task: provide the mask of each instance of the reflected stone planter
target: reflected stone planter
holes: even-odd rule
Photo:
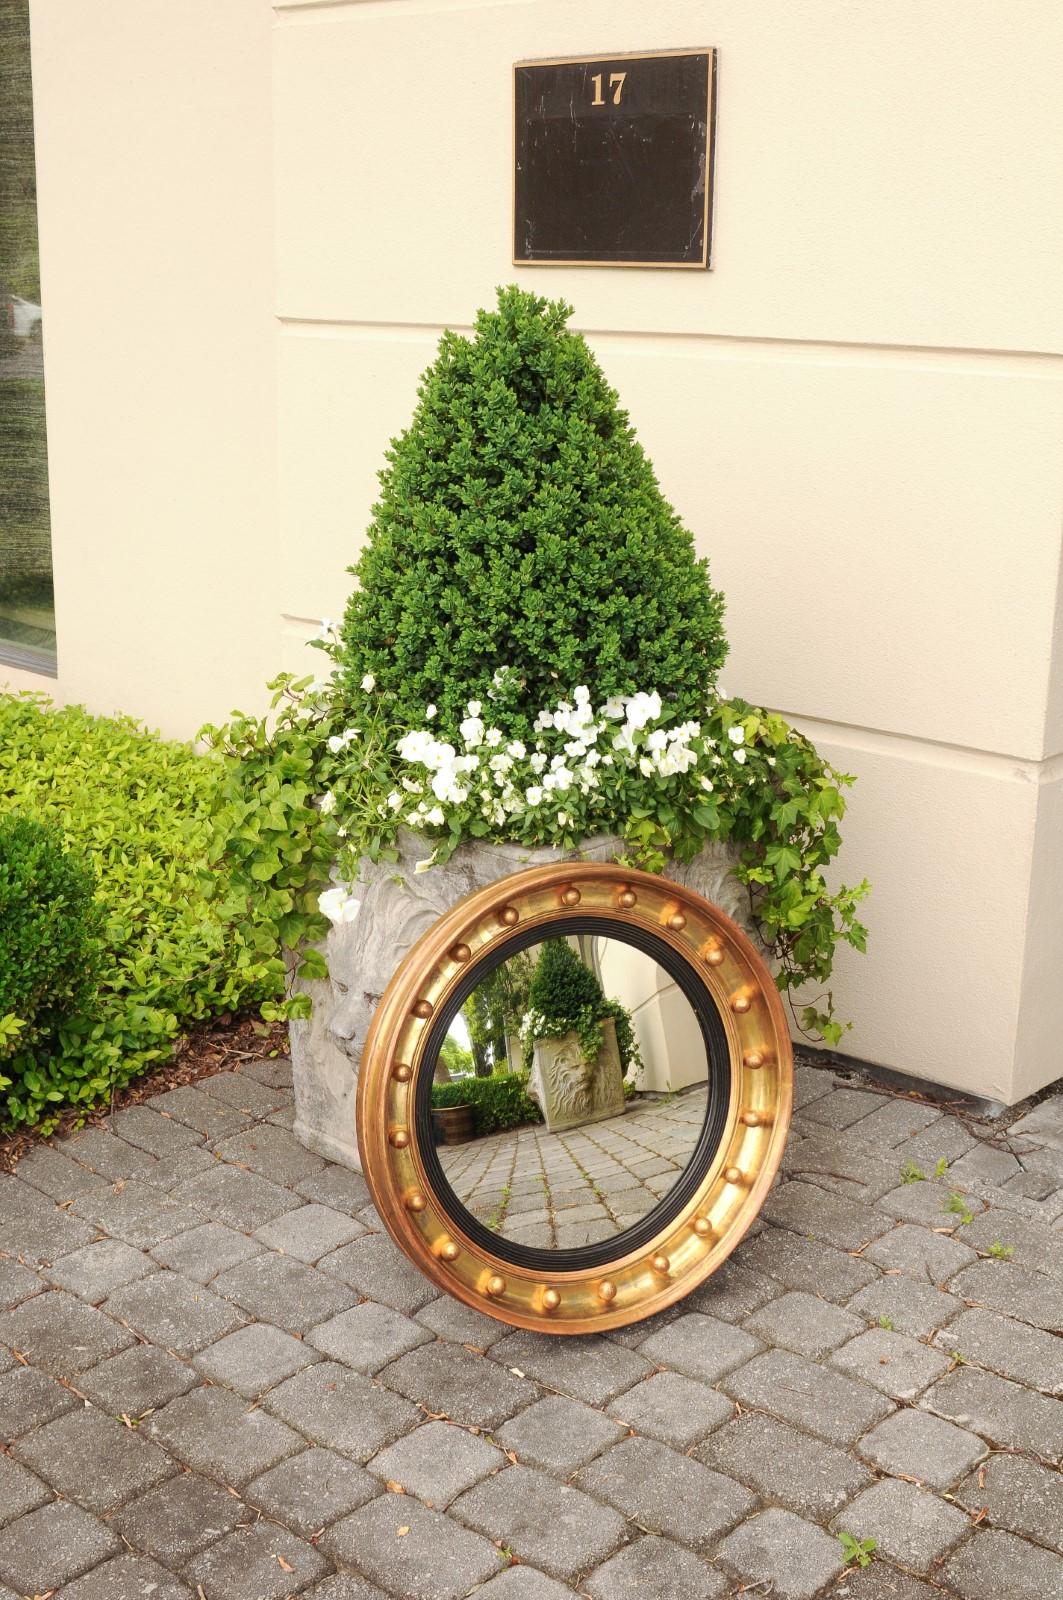
[[[431,841],[411,830],[400,831],[398,863],[362,863],[358,888],[362,906],[355,921],[332,927],[321,948],[329,965],[329,979],[295,985],[313,999],[311,1019],[289,1023],[296,1110],[294,1134],[307,1148],[360,1171],[355,1116],[358,1071],[372,1015],[391,976],[414,944],[446,911],[471,892],[531,867],[578,859],[610,863],[624,852],[623,840],[607,834],[584,841],[579,849],[537,848],[472,841],[459,847],[446,863],[417,874],[416,865],[431,856]],[[735,846],[713,843],[689,863],[669,862],[662,875],[689,887],[719,907],[755,939],[746,892],[729,873],[739,854]]]
[[[595,1060],[585,1059],[576,1031],[570,1031],[562,1036],[536,1040],[527,1092],[540,1106],[548,1132],[567,1130],[623,1114],[625,1109],[622,1071],[613,1017],[608,1017],[601,1023],[602,1045]]]

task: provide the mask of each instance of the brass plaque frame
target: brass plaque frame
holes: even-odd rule
[[[650,1316],[689,1293],[724,1262],[759,1212],[781,1159],[793,1105],[792,1048],[781,998],[762,956],[735,922],[702,896],[665,878],[612,865],[573,862],[531,869],[472,893],[437,921],[403,960],[380,1002],[366,1042],[358,1089],[357,1129],[364,1174],[376,1208],[393,1240],[432,1282],[468,1305],[510,1325],[558,1334],[582,1334],[615,1328]],[[622,924],[651,933],[677,953],[692,977],[708,991],[726,1032],[731,1084],[722,1139],[682,1208],[649,1242],[593,1270],[528,1270],[491,1253],[459,1229],[429,1179],[418,1145],[415,1105],[419,1075],[428,1068],[425,1049],[433,1018],[473,970],[494,966],[496,950],[514,930],[601,917],[603,933]]]

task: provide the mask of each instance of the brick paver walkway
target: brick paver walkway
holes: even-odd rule
[[[0,1598],[56,1592],[66,1600],[281,1600],[454,1600],[475,1592],[485,1600],[693,1600],[740,1595],[851,1600],[1058,1600],[1063,1594],[1063,1401],[1063,1095],[999,1131],[803,1066],[787,1169],[752,1234],[714,1280],[662,1318],[611,1335],[568,1341],[513,1332],[436,1294],[381,1233],[359,1177],[304,1151],[291,1137],[288,1068],[278,1062],[180,1087],[69,1139],[36,1149],[0,1189]],[[879,1542],[870,1566],[844,1570],[839,1532]]]
[[[508,1239],[538,1247],[561,1248],[580,1246],[618,1233],[649,1212],[676,1182],[692,1155],[705,1115],[706,1087],[701,1083],[673,1095],[640,1096],[631,1101],[623,1114],[572,1131],[549,1133],[541,1126],[510,1130],[439,1151],[441,1164],[454,1192],[474,1214]]]

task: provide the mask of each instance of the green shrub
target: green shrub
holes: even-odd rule
[[[529,1007],[521,1026],[525,1066],[529,1063],[536,1039],[561,1036],[570,1031],[576,1031],[585,1060],[593,1061],[602,1047],[602,1021],[613,1018],[621,1067],[624,1075],[642,1062],[629,1012],[619,1001],[606,998],[597,978],[564,939],[544,941],[529,987]]]
[[[0,1035],[1,1089],[21,1078],[24,1089],[35,1089],[34,1053],[53,1044],[62,1025],[86,1006],[94,994],[100,953],[98,937],[102,922],[102,909],[94,899],[95,873],[82,853],[65,850],[58,830],[14,814],[0,820],[0,1016],[7,1024]]]
[[[472,339],[447,331],[422,382],[412,425],[391,446],[366,545],[353,571],[358,581],[343,624],[343,671],[349,703],[358,705],[364,678],[394,697],[395,720],[407,728],[420,726],[429,703],[438,706],[437,732],[453,737],[471,699],[489,699],[499,669],[512,668],[508,732],[523,732],[560,687],[588,686],[595,700],[654,687],[683,714],[702,708],[727,650],[721,624],[723,606],[689,533],[661,492],[651,465],[584,338],[564,327],[572,308],[511,287],[499,291],[497,310],[479,312]]]
[[[473,1108],[475,1132],[478,1136],[528,1123],[543,1122],[540,1106],[527,1094],[527,1078],[516,1073],[500,1073],[489,1078],[468,1078],[459,1083],[433,1085],[431,1098],[433,1108],[470,1104]]]
[[[471,1073],[474,1069],[474,1060],[472,1052],[459,1044],[457,1040],[447,1037],[439,1051],[439,1060],[449,1073]]]
[[[55,1042],[36,1052],[31,1074],[0,1092],[0,1125],[15,1126],[53,1120],[63,1106],[87,1107],[170,1056],[175,1041],[190,1024],[283,993],[284,968],[268,913],[228,891],[228,878],[207,870],[214,829],[210,818],[222,773],[221,763],[197,755],[189,744],[163,741],[127,718],[92,717],[81,707],[52,708],[42,696],[0,695],[0,818],[20,812],[51,826],[69,849],[86,853],[95,871],[101,915],[96,993],[59,1029]]]

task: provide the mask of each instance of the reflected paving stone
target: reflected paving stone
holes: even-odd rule
[[[990,1525],[1031,1538],[1063,1554],[1063,1475],[1018,1455],[1000,1454],[992,1456],[983,1469],[972,1474],[956,1492],[957,1502],[973,1512],[986,1508]]]
[[[462,1425],[494,1428],[535,1399],[539,1392],[533,1384],[506,1371],[493,1368],[482,1359],[460,1346],[435,1341],[408,1354],[384,1369],[379,1377],[389,1388]]]
[[[85,1304],[65,1291],[57,1289],[35,1297],[0,1317],[0,1342],[22,1353],[30,1362],[57,1377],[72,1379],[107,1356],[133,1344],[133,1335],[101,1312]]]
[[[357,1296],[336,1280],[301,1262],[270,1252],[250,1259],[231,1268],[214,1280],[212,1292],[234,1302],[256,1318],[276,1325],[293,1334],[303,1334],[319,1323],[354,1304]]]
[[[623,1518],[572,1486],[560,1483],[540,1471],[515,1465],[466,1492],[451,1507],[454,1516],[559,1579],[569,1579],[602,1561],[617,1548],[624,1536]]]
[[[726,1374],[764,1349],[763,1342],[753,1335],[726,1322],[719,1321],[702,1313],[693,1312],[681,1315],[666,1328],[650,1336],[639,1347],[639,1354],[654,1363],[707,1383],[715,1383]]]
[[[256,1398],[273,1386],[320,1359],[319,1353],[301,1341],[269,1324],[253,1324],[228,1335],[200,1353],[195,1359],[195,1366],[209,1379],[223,1384],[248,1398]]]
[[[703,1552],[756,1506],[757,1500],[748,1490],[700,1463],[655,1441],[629,1437],[581,1470],[575,1482],[589,1494],[616,1507],[646,1530],[661,1533]]]
[[[1063,1284],[1057,1279],[1033,1272],[1009,1262],[983,1259],[964,1269],[950,1285],[952,1291],[963,1298],[1053,1333],[1063,1332]]]
[[[5,1524],[45,1504],[53,1498],[50,1488],[33,1473],[6,1455],[0,1452],[0,1525]]]
[[[171,1573],[165,1571],[149,1558],[126,1552],[107,1561],[64,1587],[62,1591],[63,1600],[150,1600],[191,1600],[193,1591]]]
[[[567,1477],[625,1434],[624,1427],[579,1402],[560,1395],[550,1395],[538,1401],[505,1424],[496,1436],[504,1447],[515,1452],[523,1461]]]
[[[831,1524],[836,1531],[846,1531],[859,1541],[871,1537],[877,1541],[877,1552],[910,1570],[924,1574],[968,1532],[969,1521],[960,1511],[926,1490],[905,1482],[889,1479],[875,1484],[856,1498]]]
[[[0,1311],[10,1309],[48,1287],[45,1279],[29,1268],[9,1259],[0,1259]]]
[[[750,1586],[764,1585],[768,1593],[780,1600],[810,1600],[842,1570],[843,1562],[839,1544],[816,1526],[789,1511],[777,1509],[767,1510],[749,1519],[723,1542],[717,1554],[719,1562]]]
[[[119,1190],[110,1189],[103,1194],[85,1196],[74,1203],[79,1216],[89,1219],[100,1228],[138,1249],[149,1249],[160,1242],[197,1225],[203,1220],[201,1214],[190,1206],[179,1202],[147,1182],[131,1181]]]
[[[849,1454],[761,1413],[747,1413],[712,1435],[694,1451],[696,1458],[747,1485],[766,1499],[778,1502],[812,1520],[825,1521],[873,1481],[870,1472]]]
[[[144,1437],[92,1407],[82,1406],[24,1437],[15,1448],[19,1459],[68,1499],[101,1516],[174,1473],[176,1467],[168,1455]]]
[[[311,1152],[298,1142],[291,1133],[270,1123],[261,1123],[216,1144],[216,1151],[224,1160],[269,1178],[273,1182],[291,1186],[305,1179],[325,1166],[324,1158]]]
[[[367,1378],[332,1362],[323,1362],[291,1378],[268,1393],[262,1404],[271,1412],[296,1426],[313,1442],[335,1450],[361,1463],[422,1420],[422,1411]]]
[[[859,1442],[860,1454],[886,1472],[916,1479],[934,1489],[946,1490],[952,1487],[964,1473],[987,1455],[987,1446],[979,1437],[931,1414],[905,1408],[887,1418]]]
[[[216,1096],[203,1093],[199,1088],[189,1085],[175,1088],[148,1098],[147,1105],[187,1126],[208,1139],[217,1140],[239,1132],[252,1122],[252,1116],[243,1114],[223,1102]]]
[[[520,1331],[505,1338],[491,1348],[490,1359],[508,1369],[517,1368],[525,1375],[551,1388],[593,1405],[603,1405],[653,1371],[652,1365],[645,1357],[612,1342],[591,1336],[558,1338]]]
[[[1041,1396],[996,1375],[968,1367],[961,1367],[945,1376],[926,1393],[919,1402],[921,1406],[980,1434],[994,1444],[1028,1450],[1054,1460],[1063,1454],[1063,1402]]]
[[[801,1291],[790,1291],[751,1315],[744,1324],[746,1329],[758,1335],[769,1344],[782,1347],[814,1359],[824,1356],[843,1342],[864,1330],[864,1322],[860,1317],[829,1302]]]
[[[766,1228],[763,1232],[740,1247],[739,1253],[742,1265],[776,1279],[787,1288],[805,1290],[837,1302],[845,1302],[858,1290],[878,1277],[878,1271],[865,1261],[814,1240],[802,1239],[782,1228]]]
[[[146,1105],[137,1105],[117,1112],[109,1119],[112,1129],[122,1139],[157,1158],[167,1158],[202,1143],[203,1136],[184,1124]]]
[[[402,1600],[458,1600],[499,1570],[500,1554],[489,1541],[454,1522],[450,1517],[426,1508],[412,1497],[384,1494],[333,1526],[321,1538],[319,1546],[344,1565],[352,1566]]]
[[[731,1401],[716,1391],[680,1373],[667,1371],[652,1375],[610,1404],[609,1412],[639,1433],[662,1442],[685,1449],[734,1416],[734,1407]]]
[[[155,1246],[151,1252],[158,1263],[202,1284],[207,1284],[228,1268],[264,1251],[265,1245],[221,1223],[209,1222],[193,1228]]]
[[[124,1414],[136,1419],[149,1409],[158,1409],[177,1396],[186,1392],[200,1381],[195,1370],[172,1356],[149,1345],[138,1344],[110,1358],[79,1378],[77,1387],[113,1416]]]
[[[205,1287],[169,1270],[163,1270],[117,1291],[107,1300],[104,1308],[109,1315],[126,1323],[146,1338],[179,1356],[191,1355],[247,1321],[246,1316]]]
[[[949,1358],[906,1335],[882,1328],[875,1328],[864,1332],[834,1352],[831,1358],[833,1364],[896,1399],[913,1400],[936,1379],[948,1370]]]
[[[211,1168],[199,1173],[173,1189],[171,1198],[196,1208],[199,1212],[240,1231],[250,1231],[297,1207],[300,1203],[290,1191],[253,1172],[246,1172],[215,1160]]]
[[[506,1459],[500,1450],[460,1427],[435,1420],[415,1430],[373,1458],[368,1464],[369,1471],[385,1482],[391,1481],[441,1510],[456,1496],[505,1464]]]
[[[102,1239],[59,1259],[46,1273],[53,1283],[96,1305],[103,1301],[112,1291],[154,1271],[155,1265],[149,1256],[119,1240]]]
[[[724,1379],[723,1389],[742,1404],[765,1410],[801,1427],[834,1445],[850,1445],[871,1425],[890,1413],[894,1407],[882,1394],[837,1373],[821,1368],[790,1352],[770,1351]]]
[[[626,1547],[601,1566],[583,1585],[585,1592],[595,1600],[680,1600],[716,1600],[727,1593],[729,1586],[722,1574],[700,1560],[688,1550],[658,1536],[647,1536]]]
[[[343,1213],[317,1203],[309,1203],[256,1230],[256,1237],[269,1246],[306,1263],[312,1263],[363,1234],[365,1230],[361,1224]]]
[[[934,1341],[941,1348],[960,1351],[966,1360],[990,1368],[1004,1376],[1056,1395],[1063,1394],[1063,1340],[1044,1331],[980,1308],[972,1308],[962,1312]]]
[[[887,1269],[900,1271],[931,1284],[944,1283],[975,1258],[974,1252],[952,1236],[934,1233],[930,1228],[902,1222],[871,1245],[865,1253],[868,1259]]]
[[[7,1443],[82,1403],[70,1389],[32,1368],[19,1366],[0,1377],[0,1440]]]
[[[865,1320],[877,1322],[882,1317],[887,1318],[896,1331],[919,1337],[927,1337],[963,1310],[963,1302],[956,1297],[929,1285],[918,1283],[903,1274],[890,1274],[882,1277],[862,1289],[849,1301],[848,1310],[859,1313]]]
[[[389,1305],[406,1314],[412,1314],[434,1299],[437,1291],[384,1234],[369,1234],[321,1259],[318,1270],[358,1290],[360,1294]]]
[[[366,1301],[324,1322],[307,1336],[309,1345],[359,1372],[374,1373],[391,1361],[432,1340],[430,1331],[390,1307]]]
[[[274,1523],[263,1520],[249,1528],[240,1528],[229,1534],[192,1561],[184,1573],[195,1590],[198,1586],[208,1600],[231,1600],[237,1595],[255,1596],[255,1600],[286,1600],[313,1580],[328,1571],[328,1562],[312,1545]]]
[[[202,1387],[174,1400],[140,1426],[161,1443],[184,1464],[238,1488],[304,1446],[304,1440],[281,1420],[261,1409],[248,1410],[243,1400],[228,1390],[217,1387]]]
[[[1006,1532],[992,1530],[977,1531],[972,1539],[948,1561],[941,1575],[952,1591],[966,1600],[1039,1600],[1048,1600],[1063,1595],[1063,1558]]]
[[[120,1541],[112,1530],[89,1513],[67,1501],[58,1501],[31,1512],[0,1530],[0,1579],[21,1595],[38,1595],[57,1588],[84,1573],[103,1559],[121,1549]]]
[[[112,1525],[125,1540],[169,1567],[179,1569],[191,1558],[228,1533],[248,1516],[245,1506],[224,1489],[197,1474],[186,1472],[172,1478],[133,1501],[112,1518]]]
[[[449,1295],[445,1295],[422,1308],[415,1318],[438,1337],[457,1343],[463,1343],[485,1351],[509,1333],[506,1325],[464,1304]]]
[[[377,1479],[351,1461],[329,1450],[313,1447],[293,1457],[253,1481],[244,1491],[246,1500],[306,1538],[311,1538],[322,1528],[367,1502],[381,1491]]]

